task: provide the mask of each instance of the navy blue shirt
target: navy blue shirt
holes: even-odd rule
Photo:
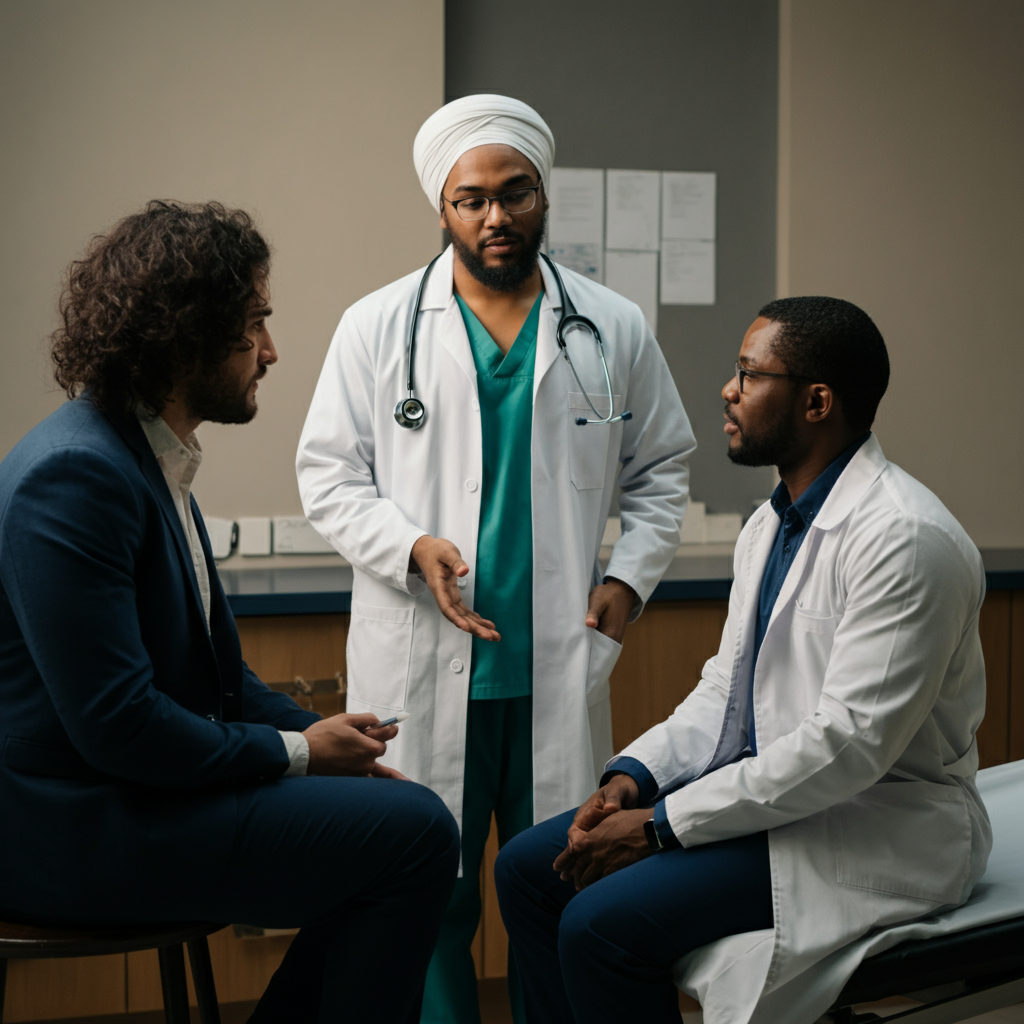
[[[749,686],[752,690],[757,658],[774,607],[786,577],[813,521],[845,468],[871,434],[866,433],[833,460],[796,502],[791,502],[786,485],[781,481],[771,496],[770,503],[781,522],[762,577],[755,631],[755,653]],[[617,761],[614,768],[601,779],[602,785],[614,774],[627,773],[638,783],[641,805],[655,800],[658,789],[656,781],[645,765],[635,758],[625,757]],[[664,847],[671,848],[681,845],[672,831],[663,799],[656,804],[654,811],[655,829]],[[755,755],[757,750],[752,694],[748,702],[748,749],[743,756]]]

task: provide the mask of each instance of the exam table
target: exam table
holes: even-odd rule
[[[816,1021],[820,1024],[860,1024],[881,1019],[873,1013],[856,1011],[855,1004],[878,1002],[896,996],[906,996],[920,1004],[884,1017],[886,1024],[954,1024],[993,1010],[1024,1002],[1024,759],[979,771],[976,781],[993,825],[993,845],[986,871],[964,906],[870,933],[836,951],[762,998],[754,1018],[760,1022]],[[690,995],[700,998],[699,977],[691,973],[695,956],[716,956],[714,943],[675,964],[675,983]],[[764,941],[772,932],[750,933],[750,941]]]
[[[873,1014],[855,1013],[853,1004],[878,1001],[894,995],[906,995],[924,1004],[889,1016],[884,1020],[918,1024],[953,1024],[986,1012],[1024,1002],[1024,761],[1017,761],[979,771],[977,781],[993,826],[993,847],[986,872],[966,904],[951,911],[877,932],[846,948],[860,961],[828,1013],[835,1024],[856,1024],[880,1018]]]

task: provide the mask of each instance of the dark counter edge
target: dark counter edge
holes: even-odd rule
[[[346,613],[351,609],[351,592],[322,592],[266,594],[228,594],[227,599],[235,617],[259,616],[278,616]],[[657,586],[650,600],[654,602],[684,600],[722,600],[728,598],[732,582],[729,578],[705,580],[665,580]],[[988,591],[1024,589],[1024,570],[990,571],[986,573]]]

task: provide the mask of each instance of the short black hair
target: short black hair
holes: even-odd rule
[[[71,398],[86,390],[94,403],[106,412],[130,413],[140,406],[153,415],[159,413],[176,382],[198,367],[213,367],[226,359],[243,334],[250,304],[269,269],[270,249],[247,213],[212,202],[194,204],[157,200],[114,225],[106,234],[94,238],[82,257],[70,266],[60,304],[61,326],[51,336],[55,379]]]
[[[890,366],[884,339],[871,318],[857,306],[845,300],[820,295],[777,299],[760,308],[759,315],[782,326],[771,347],[790,372],[829,385],[840,401],[846,421],[854,429],[867,430],[873,422],[878,405],[888,386]]]

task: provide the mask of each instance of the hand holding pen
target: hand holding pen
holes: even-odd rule
[[[386,743],[398,734],[397,723],[408,716],[403,712],[383,722],[371,713],[335,715],[317,722],[303,732],[310,750],[308,774],[391,777],[401,777],[399,773],[378,765],[376,761],[386,753]]]

